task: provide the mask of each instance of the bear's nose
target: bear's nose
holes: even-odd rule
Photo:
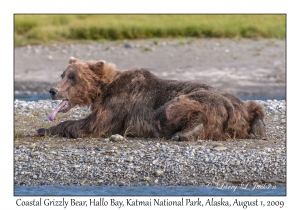
[[[55,97],[58,92],[58,90],[54,88],[51,88],[49,91],[50,94],[53,100],[54,96]]]

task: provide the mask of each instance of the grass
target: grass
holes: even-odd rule
[[[133,134],[129,131],[134,127],[128,126],[130,127],[127,127],[124,133],[124,136],[123,134],[125,141],[128,135],[132,135]]]
[[[194,37],[224,37],[263,38],[273,38],[286,39],[286,15],[22,15],[16,14],[14,17],[14,38],[15,46],[20,46],[30,44],[44,44],[69,41],[90,41],[134,39],[161,38]]]

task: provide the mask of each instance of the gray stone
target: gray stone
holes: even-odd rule
[[[125,48],[133,48],[133,45],[131,43],[127,42],[125,42],[124,45]]]
[[[109,139],[109,140],[114,142],[123,141],[124,139],[124,137],[118,134],[114,134],[116,135],[112,135]]]
[[[161,176],[164,174],[164,171],[160,170],[156,170],[155,172],[155,176],[158,176],[156,177]]]
[[[34,149],[36,146],[36,144],[34,143],[31,144],[27,147],[30,149]]]
[[[214,147],[213,150],[220,151],[227,150],[227,147],[221,146],[216,146],[218,147]]]
[[[127,159],[128,162],[132,162],[134,159],[134,157],[133,156],[129,156]]]
[[[145,182],[146,181],[150,181],[152,179],[149,177],[144,177]]]

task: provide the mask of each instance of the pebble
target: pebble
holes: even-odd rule
[[[128,157],[127,160],[128,162],[132,162],[134,159],[134,157],[132,156]]]
[[[227,147],[221,146],[216,146],[218,147],[215,147],[212,149],[218,151],[227,150]]]
[[[125,48],[133,48],[133,45],[131,43],[127,42],[125,42],[124,45]]]
[[[36,147],[36,144],[34,143],[30,145],[29,144],[28,148],[33,149]]]
[[[146,181],[150,181],[152,179],[149,177],[144,177],[145,182]]]
[[[161,176],[164,174],[164,171],[161,170],[157,170],[156,172],[155,170],[155,176],[158,176],[156,177]]]
[[[109,140],[114,142],[119,141],[125,140],[124,139],[124,137],[118,134],[114,134],[116,135],[112,135],[109,139]]]
[[[39,156],[40,154],[41,153],[37,151],[32,154],[35,156]]]

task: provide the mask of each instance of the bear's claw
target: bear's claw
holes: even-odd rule
[[[45,136],[46,134],[46,129],[44,128],[39,128],[37,131],[38,135],[41,136]]]

